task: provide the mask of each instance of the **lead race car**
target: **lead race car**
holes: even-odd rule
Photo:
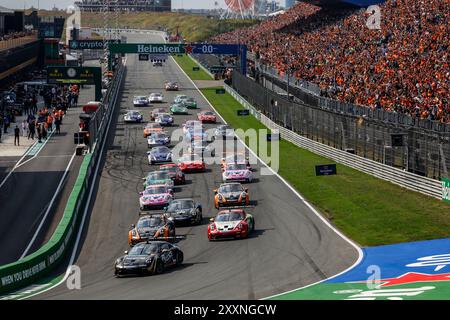
[[[183,253],[180,248],[168,242],[162,241],[153,241],[149,242],[142,242],[136,245],[128,251],[125,251],[125,255],[115,260],[114,271],[115,276],[119,276],[129,274],[160,274],[170,267],[182,265],[184,257]]]
[[[215,218],[211,218],[210,221],[211,222],[208,227],[207,234],[210,241],[223,238],[247,238],[255,229],[255,224],[254,217],[246,212],[242,209],[233,209],[231,210],[224,210],[219,212]]]
[[[136,224],[137,225],[132,224],[128,236],[128,242],[130,246],[134,246],[138,243],[156,239],[164,240],[168,241],[176,239],[176,231],[174,222],[166,217],[166,215],[162,214],[158,214],[154,215],[147,215],[140,217]]]
[[[178,91],[179,89],[179,87],[177,83],[176,82],[168,81],[166,82],[165,83],[165,90],[168,91]]]
[[[140,196],[139,201],[139,207],[142,211],[148,209],[154,209],[163,208],[168,205],[171,200],[172,202],[173,196],[173,191],[166,186],[162,185],[155,185],[147,187],[144,191],[139,193]]]
[[[193,199],[187,198],[189,199],[180,199],[172,200],[169,204],[165,211],[166,217],[175,223],[175,225],[198,225],[202,223],[202,206],[198,203],[196,203]]]

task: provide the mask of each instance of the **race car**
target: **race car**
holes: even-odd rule
[[[177,95],[174,100],[174,103],[182,103],[189,98],[187,95]]]
[[[188,109],[197,109],[197,103],[194,98],[190,97],[188,97],[182,101],[182,104]]]
[[[182,185],[186,184],[185,175],[177,165],[178,164],[164,164],[166,165],[161,165],[159,168],[160,171],[167,172],[170,178],[173,180],[175,185]]]
[[[169,220],[173,221],[176,226],[181,225],[200,225],[202,222],[202,209],[201,205],[197,203],[192,199],[177,199],[170,202],[168,206],[165,210],[165,214]]]
[[[155,147],[151,149],[151,150],[147,152],[149,164],[152,165],[155,163],[162,162],[171,162],[172,160],[172,153],[170,149],[168,147],[164,146],[158,146],[160,147]]]
[[[114,269],[114,273],[117,277],[128,274],[162,274],[167,268],[182,265],[184,257],[183,253],[180,248],[170,243],[163,241],[153,241],[151,242],[142,242],[136,245],[128,251],[126,251],[124,256],[118,258],[115,262]]]
[[[142,192],[140,192],[139,204],[141,211],[148,209],[163,208],[168,205],[168,204],[173,198],[173,191],[164,185],[153,185],[148,187]]]
[[[124,116],[124,122],[129,123],[139,123],[143,121],[143,116],[139,111],[135,110],[129,110]]]
[[[179,89],[178,84],[175,82],[166,82],[165,85],[165,90],[168,91],[178,91]]]
[[[166,186],[169,190],[173,191],[174,183],[174,182],[166,171],[155,171],[150,173],[144,178],[144,188],[146,188],[153,185],[162,185]]]
[[[152,65],[154,66],[152,67],[156,67],[161,66],[162,68],[163,64],[162,61],[153,61]]]
[[[193,140],[188,146],[187,148],[187,152],[190,153],[199,155],[205,157],[214,157],[215,155],[215,149],[213,144],[211,144],[204,140]]]
[[[155,108],[157,109],[153,109],[150,114],[150,118],[153,122],[159,114],[163,113],[167,113],[166,109],[164,108]]]
[[[171,141],[171,139],[169,135],[163,132],[154,132],[147,137],[147,142],[149,147],[162,146],[166,146],[170,145]]]
[[[166,113],[159,113],[155,119],[155,122],[161,124],[161,126],[170,126],[174,123],[174,119],[173,118],[170,114]]]
[[[240,183],[223,183],[218,189],[214,190],[215,195],[214,200],[215,206],[218,210],[218,208],[224,206],[245,206],[249,205],[250,201],[248,191],[248,189],[243,187]]]
[[[235,135],[234,134],[234,129],[232,128],[228,125],[220,125],[215,129],[213,139],[233,139]]]
[[[188,114],[188,110],[187,109],[183,104],[179,103],[175,103],[171,105],[169,110],[172,115],[186,115]]]
[[[251,182],[253,178],[253,174],[252,174],[251,170],[249,170],[246,163],[227,163],[222,174],[223,183],[224,182]]]
[[[195,172],[199,171],[202,172],[206,171],[206,167],[205,163],[202,159],[202,158],[197,155],[193,154],[186,154],[181,157],[177,160],[177,164],[179,168],[180,168],[182,172]]]
[[[145,215],[140,217],[136,225],[132,224],[128,236],[128,242],[130,246],[133,246],[140,242],[144,242],[148,240],[160,239],[169,240],[169,238],[175,239],[175,224],[172,220],[168,219],[166,215],[162,214],[158,214],[156,215]]]
[[[162,126],[158,123],[147,123],[144,128],[143,133],[144,138],[146,138],[152,134],[155,133],[162,132],[163,130]]]
[[[183,125],[183,133],[186,134],[189,130],[196,129],[203,129],[203,125],[201,121],[193,120],[187,120]]]
[[[148,101],[149,99],[149,103],[162,103],[164,98],[162,94],[160,93],[151,93],[149,96]]]
[[[245,154],[232,152],[230,153],[225,153],[221,160],[221,168],[223,172],[225,169],[226,164],[237,163],[245,163],[247,167],[250,172],[252,170],[251,165],[248,158]]]
[[[206,131],[202,128],[191,128],[190,130],[189,128],[185,134],[185,137],[188,142],[194,141],[195,140],[199,140],[208,141],[208,135]]]
[[[216,116],[213,112],[209,111],[204,111],[197,114],[197,119],[203,123],[216,123]]]
[[[230,210],[223,210],[219,212],[215,218],[211,218],[210,221],[211,222],[208,227],[207,234],[210,241],[223,238],[246,238],[254,231],[255,227],[255,222],[253,216],[247,213],[241,209],[234,209]]]
[[[133,99],[133,104],[135,107],[138,106],[147,106],[149,105],[149,101],[147,97],[145,96],[135,96]]]

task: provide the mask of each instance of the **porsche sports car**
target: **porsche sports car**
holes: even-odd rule
[[[162,94],[160,93],[152,93],[150,94],[148,99],[150,103],[162,103],[164,98]]]
[[[126,251],[124,256],[121,257],[116,260],[114,268],[114,275],[119,276],[129,274],[160,274],[170,267],[182,265],[184,257],[180,248],[170,243],[163,241],[153,241],[151,242],[142,242],[136,245],[128,252]]]
[[[245,163],[247,166],[248,170],[252,170],[248,157],[244,154],[240,153],[225,153],[224,156],[221,161],[221,167],[223,172],[225,169],[226,164],[237,163]]]
[[[241,209],[233,209],[231,210],[224,210],[219,212],[216,217],[210,219],[211,223],[209,224],[207,233],[209,241],[214,240],[221,238],[247,238],[249,234],[253,232],[255,228],[255,224],[253,216],[247,213]]]
[[[128,111],[124,116],[124,122],[129,123],[139,123],[143,121],[143,116],[139,111],[135,110],[130,110],[132,111]]]
[[[170,145],[171,141],[171,139],[169,135],[163,132],[154,132],[147,137],[147,142],[149,147],[162,146],[166,146]]]
[[[143,242],[148,240],[159,239],[169,240],[169,238],[175,239],[175,223],[171,220],[167,218],[165,214],[158,214],[156,215],[147,215],[140,217],[136,225],[131,225],[131,228],[128,234],[128,242],[130,246],[134,246],[138,243]]]
[[[177,165],[178,164],[167,164],[165,165],[161,165],[159,169],[160,171],[167,172],[169,176],[174,182],[175,185],[182,185],[186,184],[185,175]]]
[[[223,183],[224,182],[251,182],[253,178],[253,174],[252,174],[251,170],[249,170],[246,163],[227,163],[222,174]]]
[[[153,122],[159,114],[163,113],[167,113],[166,109],[164,108],[156,108],[152,110],[150,114],[150,118]]]
[[[146,188],[153,185],[163,185],[167,187],[168,189],[173,191],[174,183],[174,182],[166,171],[155,171],[150,173],[144,178],[144,188]]]
[[[180,168],[182,172],[196,172],[198,171],[203,172],[206,170],[206,166],[204,160],[203,162],[202,158],[197,155],[193,154],[187,154],[180,157],[177,161],[178,167]]]
[[[215,195],[214,199],[215,207],[218,208],[224,206],[244,206],[249,205],[250,201],[248,191],[248,189],[243,187],[240,183],[223,183],[218,189],[214,190]]]
[[[170,126],[174,123],[174,119],[173,118],[170,114],[166,113],[159,113],[155,119],[155,122],[161,124],[161,126]]]
[[[163,64],[162,61],[155,61],[152,63],[153,67],[156,67],[161,66],[162,68]]]
[[[182,104],[188,109],[197,109],[197,103],[194,98],[190,97],[188,97],[182,101]]]
[[[173,221],[175,225],[200,225],[202,222],[202,209],[201,205],[197,203],[192,199],[177,199],[170,202],[168,206],[165,210],[165,214],[169,220]]]
[[[139,204],[142,211],[148,209],[153,209],[162,208],[168,205],[168,204],[173,198],[173,191],[164,185],[153,185],[148,187],[142,192],[140,192]]]
[[[155,133],[162,132],[163,130],[162,126],[158,123],[147,123],[144,128],[143,133],[144,138],[146,138],[152,134]]]
[[[196,154],[205,157],[214,157],[215,155],[215,149],[213,144],[211,144],[204,140],[194,140],[188,145],[187,150],[189,153]]]
[[[149,164],[152,165],[155,163],[162,162],[171,162],[172,160],[172,153],[170,149],[168,147],[164,146],[158,146],[160,147],[155,147],[151,149],[148,153],[147,151]]]
[[[170,113],[173,115],[186,115],[188,114],[188,110],[187,109],[183,104],[179,103],[175,103],[170,106]]]
[[[188,142],[190,142],[196,140],[201,140],[208,141],[208,135],[206,131],[204,129],[200,128],[191,128],[190,130],[189,128],[185,134],[185,137]]]
[[[177,95],[174,100],[174,103],[183,103],[186,99],[190,98],[186,95]]]
[[[187,120],[183,125],[183,133],[186,134],[189,130],[196,129],[203,129],[203,125],[201,121],[195,120]]]
[[[133,102],[134,106],[147,106],[149,105],[149,101],[147,97],[145,96],[136,96],[133,98]]]
[[[178,91],[179,89],[178,84],[175,82],[166,82],[165,85],[165,90],[168,91]]]
[[[203,123],[216,123],[216,116],[213,112],[209,111],[204,111],[197,114],[197,119]]]
[[[214,139],[233,139],[234,137],[234,129],[228,125],[221,125],[217,127],[214,132]]]

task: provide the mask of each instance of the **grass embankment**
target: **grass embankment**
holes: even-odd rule
[[[121,13],[119,16],[119,28],[125,27],[135,29],[154,29],[160,27],[166,28],[172,33],[176,33],[177,29],[189,42],[203,41],[217,34],[234,30],[235,29],[249,26],[257,22],[257,20],[237,20],[237,19],[223,20],[204,16],[179,13],[130,12],[132,13]],[[82,27],[103,27],[103,21],[101,17],[98,13],[82,12]],[[115,21],[111,21],[112,26],[115,27]]]
[[[342,165],[337,165],[338,174],[334,176],[315,177],[315,165],[332,163],[332,161],[300,148],[291,143],[281,140],[280,145],[280,168],[278,173],[282,176],[341,230],[352,239],[364,246],[371,246],[430,239],[450,237],[450,205],[438,200],[416,193]],[[251,128],[260,129],[267,129],[257,119],[251,116],[247,117],[238,117],[236,111],[243,108],[230,94],[217,95],[214,87],[201,90],[227,122],[235,128],[247,129]]]
[[[213,78],[194,62],[191,58],[184,54],[179,56],[177,55],[173,55],[173,57],[176,61],[188,75],[192,80],[214,80]],[[193,68],[198,66],[199,70],[195,71],[194,72]]]

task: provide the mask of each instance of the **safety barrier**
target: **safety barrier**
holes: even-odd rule
[[[251,114],[257,118],[260,122],[272,130],[278,130],[281,138],[309,151],[365,173],[390,182],[411,190],[416,191],[429,196],[440,199],[442,198],[442,185],[440,181],[421,176],[407,171],[402,170],[341,150],[331,147],[307,138],[277,124],[256,109],[233,89],[229,86],[225,85],[225,90],[237,100],[244,108],[249,109]]]
[[[94,167],[100,159],[101,156],[99,147],[104,139],[109,120],[113,113],[118,93],[122,84],[124,70],[121,65],[118,69],[104,100],[105,106],[104,114],[98,128],[99,132],[92,153],[86,155],[81,165],[77,179],[67,202],[62,218],[57,227],[50,240],[37,251],[13,263],[0,267],[0,293],[4,293],[27,285],[46,275],[56,267],[65,257],[71,245],[81,220],[82,213],[86,205],[88,205],[87,200],[93,177]]]

